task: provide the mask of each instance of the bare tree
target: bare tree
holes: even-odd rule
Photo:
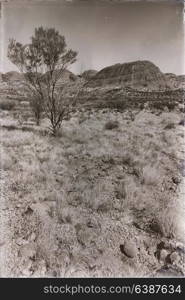
[[[51,124],[53,134],[55,135],[61,124],[61,121],[64,115],[64,109],[62,105],[62,94],[58,95],[57,83],[62,77],[65,70],[76,61],[77,52],[70,49],[66,49],[67,45],[64,36],[60,35],[58,31],[53,28],[46,28],[40,27],[35,29],[34,36],[31,37],[31,43],[29,44],[23,45],[15,40],[11,39],[8,46],[8,57],[13,64],[15,64],[24,75],[29,89],[31,93],[31,99],[30,103],[36,118],[38,125],[39,123],[42,109],[46,110],[45,112]]]

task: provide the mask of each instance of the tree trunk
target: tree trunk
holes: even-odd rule
[[[52,125],[52,135],[56,137],[57,133],[57,129],[55,125]]]
[[[36,121],[36,125],[39,126],[40,126],[40,118],[37,118]]]

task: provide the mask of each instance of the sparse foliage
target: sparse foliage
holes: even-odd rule
[[[60,128],[63,120],[68,119],[69,119],[71,113],[76,103],[77,97],[80,91],[81,87],[81,84],[77,85],[74,83],[68,85],[66,84],[61,86],[60,89],[55,92],[54,92],[52,97],[49,97],[48,93],[45,94],[44,110],[48,119],[50,120],[51,127],[50,129],[53,135],[56,136],[58,131]],[[75,90],[74,94],[72,91]],[[70,91],[71,93],[68,92]]]
[[[1,101],[0,104],[0,109],[9,111],[13,109],[15,107],[15,103],[11,101]]]
[[[24,73],[29,90],[31,93],[31,98],[30,102],[38,124],[39,123],[42,110],[46,108],[46,114],[51,123],[53,134],[56,134],[56,130],[60,127],[61,122],[64,116],[64,110],[60,101],[61,97],[58,93],[57,84],[63,75],[64,71],[72,64],[76,61],[77,52],[67,48],[65,37],[61,35],[58,31],[53,28],[46,28],[40,27],[35,29],[34,36],[31,37],[31,44],[23,45],[12,38],[9,42],[8,51],[8,57],[12,63],[18,67],[20,71]]]

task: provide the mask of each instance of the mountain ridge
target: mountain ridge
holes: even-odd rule
[[[119,63],[105,67],[99,71],[92,70],[88,70],[84,71],[81,75],[77,75],[66,69],[63,75],[58,82],[59,85],[70,81],[77,81],[81,76],[85,82],[86,80],[86,86],[91,88],[95,88],[107,86],[115,86],[128,87],[136,90],[149,91],[167,90],[172,89],[172,90],[181,88],[185,89],[185,75],[178,75],[171,73],[163,73],[158,66],[156,66],[153,62],[146,60],[139,60],[125,63]],[[24,75],[19,72],[13,71],[8,71],[10,72],[0,74],[0,81],[9,83],[20,82],[25,80]]]

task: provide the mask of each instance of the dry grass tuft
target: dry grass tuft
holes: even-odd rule
[[[105,125],[105,129],[108,130],[110,130],[115,129],[119,127],[119,122],[117,121],[108,121]]]

